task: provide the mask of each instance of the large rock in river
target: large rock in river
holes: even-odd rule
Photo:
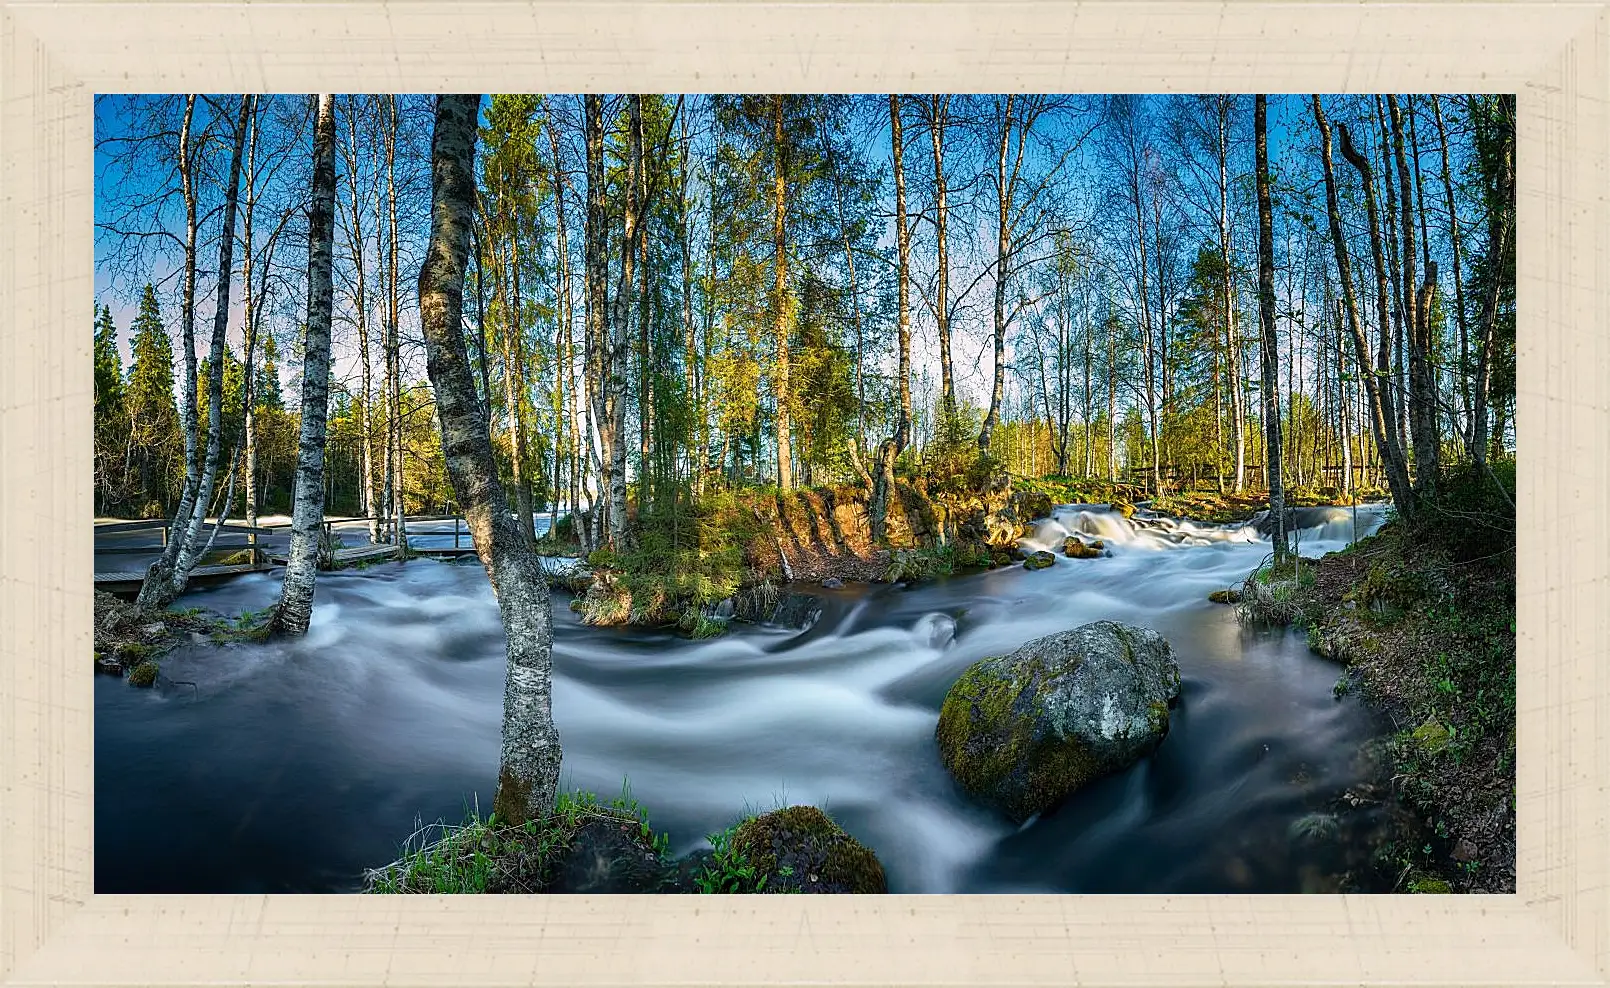
[[[1006,656],[987,658],[969,668],[946,695],[936,733],[944,765],[966,790],[1020,823],[1096,779],[1124,768],[1153,751],[1168,732],[1170,703],[1179,695],[1179,670],[1167,640],[1153,630],[1103,621],[1034,640]]]

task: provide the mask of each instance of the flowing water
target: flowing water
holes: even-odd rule
[[[921,585],[819,590],[821,613],[806,629],[737,625],[723,638],[698,643],[659,633],[582,627],[556,592],[553,709],[564,747],[565,785],[614,795],[625,780],[680,855],[745,813],[792,803],[820,804],[885,862],[892,892],[1282,892],[1321,889],[1357,850],[1358,838],[1315,813],[1359,778],[1358,749],[1381,728],[1357,699],[1332,695],[1339,668],[1310,654],[1300,635],[1241,627],[1232,608],[1205,601],[1209,591],[1238,584],[1270,551],[1253,526],[1217,527],[1139,517],[1133,523],[1102,507],[1063,506],[1023,544],[1057,550],[1069,531],[1103,538],[1112,555],[1029,572],[1018,566]],[[468,806],[489,807],[497,771],[504,662],[499,616],[480,565],[418,560],[320,576],[311,632],[297,643],[186,646],[169,655],[157,690],[137,690],[112,677],[96,677],[96,891],[101,892],[300,892],[356,890],[363,868],[388,862],[419,821],[460,820]],[[1153,756],[1082,791],[1021,829],[969,801],[943,770],[932,734],[946,690],[969,664],[1032,639],[1102,618],[1153,627],[1170,639],[1182,671],[1182,692],[1167,739]],[[182,601],[232,614],[272,603],[278,579],[254,574]],[[1355,536],[1352,511],[1322,508],[1299,516],[1304,556],[1341,548]],[[1380,508],[1357,509],[1358,538],[1380,526]]]

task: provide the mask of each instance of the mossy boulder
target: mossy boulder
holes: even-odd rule
[[[131,686],[146,688],[153,687],[157,679],[158,671],[157,663],[147,660],[135,665],[128,677],[128,681]]]
[[[1126,519],[1132,518],[1135,513],[1136,509],[1134,505],[1124,501],[1112,501],[1110,505],[1111,510],[1119,513]]]
[[[1235,589],[1222,589],[1211,592],[1208,596],[1209,601],[1216,603],[1227,604],[1236,604],[1240,602],[1241,598],[1241,592]]]
[[[1023,564],[1025,569],[1034,570],[1049,568],[1054,565],[1055,557],[1051,552],[1041,550],[1030,554]]]
[[[882,894],[888,892],[885,871],[874,853],[840,828],[829,816],[813,806],[792,806],[746,820],[732,835],[732,849],[747,859],[760,873],[768,876],[766,892]]]
[[[944,764],[965,790],[1019,823],[1052,806],[1090,782],[1124,768],[1155,750],[1168,732],[1170,703],[1179,695],[1179,671],[1168,641],[1153,630],[1103,621],[1031,641],[1010,654],[977,662],[950,688],[935,732]]]
[[[1088,545],[1076,536],[1068,536],[1064,543],[1064,554],[1071,558],[1086,559],[1099,557],[1103,554],[1101,544]]]

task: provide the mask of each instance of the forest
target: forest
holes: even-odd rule
[[[1514,346],[1509,156],[1515,111],[1509,97],[1274,98],[1269,181],[1274,258],[1274,334],[1260,328],[1253,102],[1248,97],[619,97],[611,100],[497,94],[483,107],[464,332],[501,466],[524,516],[565,505],[597,506],[588,545],[609,529],[609,476],[625,476],[648,512],[688,491],[769,484],[782,489],[842,482],[874,470],[884,438],[892,439],[896,470],[916,472],[964,438],[1016,474],[1134,480],[1152,491],[1265,487],[1266,421],[1278,425],[1285,482],[1344,491],[1386,487],[1396,465],[1503,458],[1513,446]],[[289,511],[296,445],[305,313],[308,163],[311,110],[306,98],[108,97],[98,106],[96,495],[99,514],[169,516],[181,495],[190,383],[173,358],[216,297],[221,217],[231,203],[239,218],[223,375],[223,446],[240,477],[232,496],[236,515]],[[445,510],[451,501],[424,368],[413,279],[425,246],[432,104],[426,97],[339,97],[327,501],[331,512],[375,517]],[[197,421],[206,421],[209,388],[194,388]],[[244,149],[236,187],[227,183],[237,144]]]
[[[250,526],[289,515],[291,534],[280,596],[264,635],[305,635],[332,548],[319,535],[327,519],[362,520],[369,543],[406,545],[409,517],[462,514],[496,594],[508,648],[496,814],[505,824],[544,819],[558,797],[559,747],[551,716],[547,584],[557,578],[585,626],[673,627],[695,640],[720,635],[731,619],[768,615],[795,583],[908,583],[1005,566],[1029,556],[1060,505],[1108,505],[1126,521],[1254,528],[1272,555],[1249,563],[1225,593],[1245,619],[1306,628],[1311,651],[1344,662],[1398,714],[1396,759],[1430,782],[1398,798],[1424,808],[1471,780],[1432,764],[1455,741],[1513,771],[1513,611],[1515,420],[1515,97],[1511,95],[327,95],[97,96],[95,146],[94,481],[98,519],[164,519],[170,531],[137,596],[140,609],[174,606],[226,517]],[[1462,830],[1405,865],[1397,882],[1480,887]],[[1429,590],[1498,609],[1472,614],[1432,671],[1417,616]],[[1346,551],[1309,562],[1310,510],[1353,509]],[[1055,553],[1112,555],[1088,528],[1058,535]],[[1384,511],[1381,534],[1359,541],[1359,504]],[[579,560],[570,578],[542,568],[544,556]]]

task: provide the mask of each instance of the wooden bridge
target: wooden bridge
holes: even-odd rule
[[[290,534],[290,523],[252,526],[225,522],[218,530],[218,539],[190,576],[191,584],[206,585],[246,573],[267,572],[286,565]],[[475,553],[473,541],[462,516],[405,516],[403,528],[409,555],[455,557]],[[324,519],[324,544],[337,546],[320,568],[341,568],[357,564],[394,558],[399,552],[397,543],[368,544],[368,518],[359,517]],[[96,556],[113,555],[156,556],[167,547],[170,522],[167,518],[95,524]],[[95,588],[117,593],[136,593],[143,584],[148,564],[102,568],[97,560]],[[361,534],[366,543],[350,547],[339,545],[341,535]]]

